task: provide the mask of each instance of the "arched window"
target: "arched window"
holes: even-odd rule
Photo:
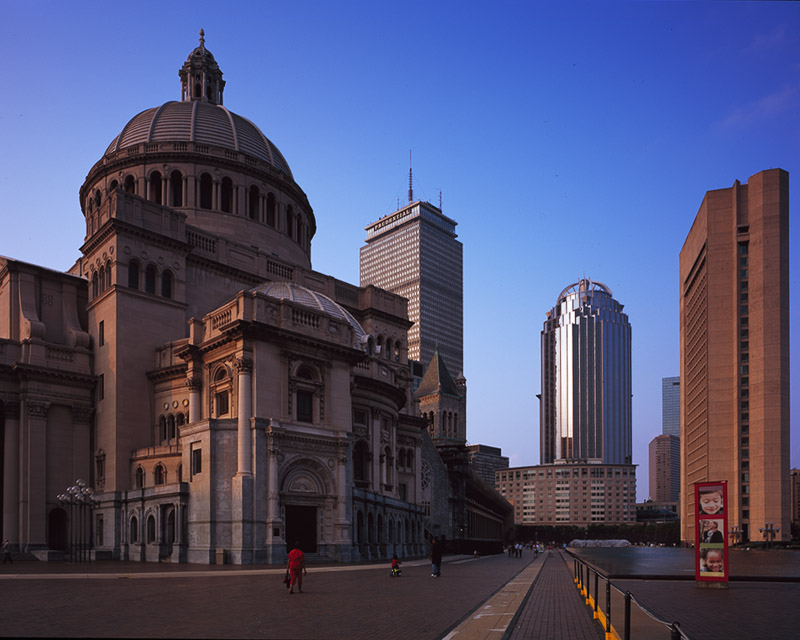
[[[202,86],[199,80],[195,82],[194,87],[194,97],[197,98],[202,98]]]
[[[158,464],[155,468],[154,473],[154,479],[155,485],[161,485],[165,484],[166,480],[166,472],[162,464]]]
[[[290,204],[287,208],[286,220],[287,224],[287,229],[286,234],[291,238],[293,238],[295,233],[294,224],[294,216],[293,209]]]
[[[106,279],[105,288],[108,288],[112,286],[112,267],[110,259],[106,264]]]
[[[92,297],[96,298],[99,292],[98,283],[98,272],[94,271],[91,279],[92,285]]]
[[[149,200],[156,203],[161,204],[162,202],[162,177],[159,171],[155,171],[151,173],[149,181]]]
[[[145,291],[148,293],[155,294],[156,290],[156,279],[157,273],[156,269],[154,265],[148,265],[145,271]]]
[[[200,208],[209,210],[212,209],[213,183],[211,176],[207,173],[203,173],[200,178]]]
[[[185,423],[185,417],[183,413],[178,413],[176,416],[176,423],[177,427],[183,426]]]
[[[139,263],[134,260],[130,260],[128,267],[128,287],[132,289],[139,289],[140,269]]]
[[[118,188],[119,184],[117,180],[115,179],[109,183],[109,192],[113,192],[114,191]]]
[[[176,424],[174,415],[169,415],[167,420],[168,432],[168,437],[171,441],[176,438]]]
[[[275,227],[276,223],[276,215],[275,197],[273,193],[269,192],[267,196],[267,201],[266,208],[267,206],[266,215],[267,219],[266,220],[267,224],[272,227]]]
[[[183,204],[183,177],[179,170],[173,170],[170,175],[170,184],[171,206],[176,207],[181,207]]]
[[[128,175],[125,179],[123,188],[126,193],[132,194],[136,194],[136,180],[132,175]]]
[[[166,298],[172,298],[173,282],[173,276],[171,271],[167,270],[163,272],[161,282],[161,295]]]
[[[98,277],[98,284],[99,292],[103,292],[105,289],[106,276],[105,271],[105,267],[104,265],[100,267]]]
[[[132,516],[130,522],[130,532],[129,537],[130,543],[138,543],[139,537],[138,519],[136,516]]]
[[[220,417],[229,414],[229,395],[231,388],[231,380],[225,367],[221,366],[214,374],[213,383],[213,390],[215,417]]]
[[[144,484],[144,473],[142,468],[138,467],[135,474],[135,489],[139,489],[143,488]]]
[[[161,444],[167,440],[167,434],[166,419],[163,415],[159,419],[159,423],[158,440]]]
[[[98,188],[95,192],[94,197],[94,201],[95,207],[99,208],[101,203],[101,193],[99,189]]]
[[[231,179],[227,177],[224,177],[221,182],[220,201],[220,205],[222,212],[231,213],[233,209],[233,183]]]
[[[251,220],[259,220],[260,192],[257,186],[254,185],[250,187],[248,194],[248,215]]]
[[[175,541],[175,509],[173,508],[168,511],[167,517],[166,527],[165,534],[165,542],[168,544],[173,544]]]
[[[156,542],[156,525],[155,518],[152,514],[147,517],[147,543],[152,544]]]

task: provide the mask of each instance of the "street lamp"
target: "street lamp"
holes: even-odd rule
[[[772,522],[765,523],[765,528],[760,528],[759,531],[762,532],[764,538],[766,542],[766,548],[769,549],[771,543],[775,538],[780,529],[774,527]]]
[[[73,485],[67,488],[65,492],[57,496],[60,505],[68,511],[70,562],[85,562],[90,560],[90,556],[92,521],[91,514],[100,501],[99,496],[95,494],[94,489],[81,479],[77,479]]]

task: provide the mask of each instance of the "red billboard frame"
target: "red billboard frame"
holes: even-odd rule
[[[727,532],[728,530],[727,481],[695,483],[695,577],[698,582],[727,582],[729,565]]]

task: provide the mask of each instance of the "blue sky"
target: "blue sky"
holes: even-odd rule
[[[790,172],[790,194],[799,193],[800,97],[800,4],[792,2],[423,2],[296,1],[291,3],[141,2],[131,5],[90,2],[0,2],[5,92],[0,108],[0,199],[3,205],[0,253],[57,269],[68,269],[77,257],[84,229],[77,196],[84,177],[125,123],[140,111],[181,97],[177,71],[197,43],[200,27],[225,76],[225,106],[255,122],[282,151],[315,211],[319,230],[312,244],[313,268],[356,284],[364,227],[407,199],[409,150],[413,150],[415,197],[442,204],[444,213],[458,221],[459,239],[464,243],[465,373],[469,384],[468,439],[501,447],[514,466],[538,463],[539,336],[545,316],[562,289],[585,275],[608,285],[628,313],[633,330],[634,455],[640,500],[648,497],[647,444],[661,430],[661,378],[679,374],[678,254],[707,189],[726,188],[764,169],[780,167]],[[798,336],[800,300],[792,294],[792,465],[800,466]],[[796,205],[791,205],[791,289],[798,285]]]

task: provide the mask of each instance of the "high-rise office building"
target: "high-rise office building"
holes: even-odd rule
[[[668,502],[678,502],[680,495],[680,439],[674,435],[664,434],[655,437],[649,444],[649,494],[650,500],[661,503]]]
[[[408,319],[414,323],[408,333],[408,357],[427,366],[437,348],[453,376],[463,372],[463,247],[456,234],[456,222],[443,214],[441,210],[428,202],[414,200],[410,188],[408,205],[367,226],[366,244],[360,248],[360,286],[374,285],[408,298]]]
[[[662,434],[680,437],[680,376],[662,378]]]
[[[682,539],[694,540],[694,483],[727,481],[728,525],[742,527],[744,541],[761,538],[757,530],[769,522],[780,528],[779,539],[789,538],[789,440],[790,418],[789,393],[789,175],[781,169],[771,169],[752,176],[747,183],[707,192],[680,253],[681,425],[681,477]]]
[[[632,452],[631,350],[631,327],[621,304],[613,298],[611,290],[603,284],[586,279],[582,279],[561,291],[556,305],[548,314],[541,335],[541,351],[542,357],[540,419],[541,460],[543,464],[559,461],[584,461],[611,464],[630,464]]]

